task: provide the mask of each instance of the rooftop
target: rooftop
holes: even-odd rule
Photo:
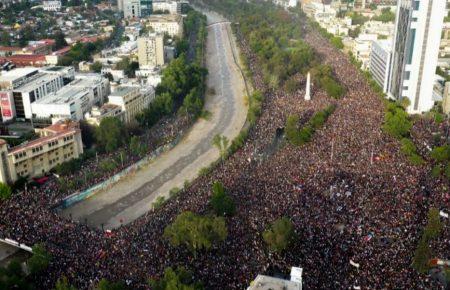
[[[273,277],[262,275],[258,275],[256,279],[252,282],[250,286],[247,290],[301,290],[302,288],[301,283],[291,281]]]
[[[41,84],[46,83],[56,78],[57,76],[53,74],[42,73],[40,72],[33,76],[33,78],[28,81],[14,90],[19,91],[28,91],[34,89],[37,85]]]
[[[23,68],[17,68],[10,71],[4,73],[0,75],[0,81],[13,81],[16,79],[21,78],[34,73],[38,71],[38,69],[33,67],[25,67]]]
[[[159,15],[151,15],[148,19],[149,22],[178,22],[182,21],[182,16],[177,14],[163,14]]]
[[[118,97],[116,96],[122,97],[130,93],[139,89],[138,87],[132,86],[118,86],[115,91],[110,94],[110,97]]]
[[[60,122],[53,125],[49,127],[42,129],[51,133],[50,135],[33,140],[15,147],[11,148],[7,154],[13,154],[50,141],[56,138],[62,137],[62,136],[75,133],[81,131],[78,127],[78,123],[73,122],[69,123],[64,122]]]
[[[89,90],[78,87],[73,87],[69,85],[67,85],[59,90],[59,91],[52,93],[40,99],[35,101],[35,104],[54,104],[52,105],[61,104],[66,104],[74,101],[81,98],[89,92],[87,91]]]

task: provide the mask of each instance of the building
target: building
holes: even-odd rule
[[[369,64],[371,51],[372,43],[377,40],[377,35],[375,34],[360,34],[354,41],[353,45],[352,52],[355,58],[362,63],[362,67],[363,69],[367,69],[369,68]]]
[[[90,124],[95,126],[99,126],[101,122],[102,119],[108,117],[115,117],[125,123],[125,112],[123,111],[121,106],[116,105],[108,103],[106,104],[105,104],[101,107],[93,107],[90,113],[85,114],[85,120]]]
[[[391,46],[392,40],[378,40],[373,42],[370,57],[370,71],[375,81],[379,84],[383,91],[387,91],[387,86],[389,75],[389,71],[390,67],[389,66],[391,59]]]
[[[155,0],[154,0],[152,4],[153,13],[162,12],[167,12],[171,14],[181,14],[181,2],[175,1]]]
[[[153,15],[148,18],[147,25],[152,28],[154,32],[162,34],[167,34],[170,36],[177,36],[181,38],[183,35],[183,20],[182,16],[177,14],[176,15],[167,14],[163,15]]]
[[[298,3],[298,1],[296,0],[272,0],[275,5],[278,5],[283,7],[287,9],[288,8],[292,7],[296,7]]]
[[[83,119],[85,114],[91,111],[92,107],[97,106],[101,106],[105,101],[110,89],[109,80],[93,73],[88,75],[92,76],[87,78],[76,76],[76,79],[58,91],[48,95],[41,99],[37,100],[31,104],[33,116],[33,118],[40,119],[51,119],[52,123],[68,119],[75,121],[79,121]]]
[[[46,11],[54,11],[52,12],[60,11],[62,7],[61,1],[56,0],[53,0],[49,1],[43,1],[43,10]]]
[[[83,146],[81,138],[81,132],[78,123],[70,122],[61,122],[45,128],[38,132],[41,137],[10,149],[5,141],[0,138],[0,182],[11,184],[16,181],[21,177],[25,177],[29,178],[41,176],[48,172],[57,165],[78,157],[83,153]]]
[[[160,66],[164,65],[164,40],[162,34],[151,34],[144,37],[139,37],[137,42],[138,44],[138,53],[139,67],[144,68]]]
[[[152,13],[152,0],[140,0],[141,13],[141,17],[147,17],[151,15]]]
[[[63,81],[61,76],[57,74],[51,74],[39,72],[26,80],[26,82],[20,85],[9,90],[12,94],[14,104],[14,108],[13,117],[20,119],[31,119],[32,115],[31,103],[32,103],[52,93],[57,91],[63,87]],[[18,80],[12,80],[13,83]],[[0,76],[0,83],[2,78]]]
[[[141,17],[141,1],[139,0],[123,0],[123,6],[124,18],[137,18]]]
[[[120,106],[124,114],[123,119],[125,123],[132,123],[136,122],[135,117],[146,108],[149,106],[150,102],[154,99],[155,95],[155,90],[151,87],[142,88],[139,86],[120,86],[108,97],[109,101],[109,104]]]
[[[397,100],[405,98],[409,98],[410,106],[406,109],[410,113],[421,113],[429,110],[433,107],[434,103],[432,96],[434,80],[442,28],[446,5],[446,0],[399,0],[397,9],[396,22],[392,53],[392,60],[390,66],[390,75],[388,83],[387,92],[389,97]]]
[[[252,281],[250,286],[246,290],[302,290],[302,277],[303,269],[296,267],[292,267],[290,276],[290,280],[268,276],[262,275],[258,275],[256,279]]]

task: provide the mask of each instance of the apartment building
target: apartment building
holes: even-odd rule
[[[124,18],[137,18],[141,17],[141,1],[139,0],[123,0],[123,6]]]
[[[374,79],[380,86],[385,92],[387,88],[387,84],[390,72],[390,66],[389,66],[391,59],[391,40],[378,40],[373,42],[370,55],[370,71]]]
[[[410,106],[406,109],[410,113],[421,113],[429,110],[434,106],[433,93],[433,88],[436,68],[446,5],[446,0],[398,0],[397,10],[395,34],[393,39],[392,60],[390,66],[390,75],[387,90],[388,95],[393,99],[400,99],[407,98],[410,102]]]
[[[167,12],[171,14],[176,14],[181,13],[181,2],[175,1],[158,0],[154,0],[152,4],[153,13],[154,12]]]
[[[142,88],[139,86],[119,86],[109,97],[109,104],[120,106],[124,114],[123,119],[125,123],[134,123],[136,116],[149,106],[150,102],[154,99],[155,95],[155,90],[151,87]]]
[[[148,18],[146,25],[152,28],[154,32],[162,34],[167,34],[172,37],[174,36],[183,37],[183,19],[181,15],[175,14],[176,15],[170,14],[166,14],[164,15],[153,15]]]
[[[78,123],[72,122],[61,122],[38,131],[41,137],[37,139],[24,144],[9,149],[7,144],[4,140],[0,139],[0,182],[11,184],[16,181],[21,177],[25,177],[29,178],[41,176],[48,172],[57,165],[78,157],[83,153],[83,147],[80,128]]]
[[[150,34],[150,35],[143,37],[138,38],[138,52],[139,68],[149,68],[164,65],[165,61],[164,60],[164,42],[162,34]]]
[[[50,11],[55,12],[61,10],[62,6],[62,5],[61,1],[53,0],[49,1],[43,1],[43,10],[46,11]]]

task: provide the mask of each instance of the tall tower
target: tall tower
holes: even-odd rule
[[[392,55],[387,90],[388,96],[397,100],[405,98],[409,98],[410,106],[406,109],[410,113],[421,113],[430,110],[434,104],[432,94],[439,49],[442,28],[446,5],[446,0],[399,0],[397,6],[396,22],[392,48]]]

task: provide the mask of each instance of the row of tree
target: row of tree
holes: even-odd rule
[[[327,107],[327,108],[316,113],[310,118],[306,124],[299,128],[299,116],[295,115],[290,115],[287,119],[285,130],[288,141],[295,146],[299,146],[304,144],[310,141],[312,137],[316,130],[323,126],[329,116],[333,113],[335,109],[335,105],[331,105]]]
[[[142,112],[137,118],[141,126],[150,127],[156,124],[162,117],[178,112],[184,114],[198,115],[201,111],[203,107],[203,94],[205,90],[204,80],[207,73],[207,70],[195,63],[189,64],[184,53],[177,58],[171,61],[167,67],[163,72],[161,82],[156,89],[156,97],[149,107]]]

